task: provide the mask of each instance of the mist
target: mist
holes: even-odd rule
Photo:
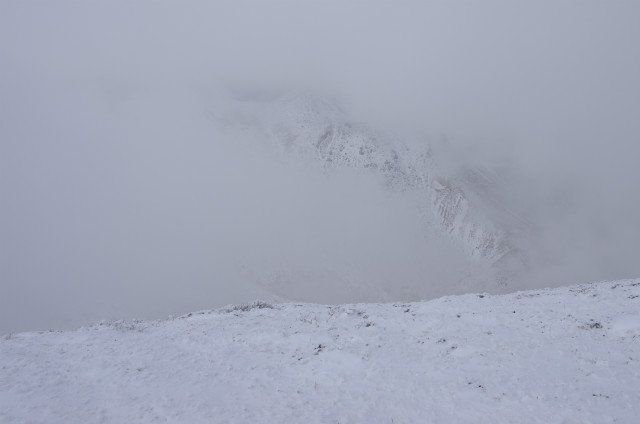
[[[86,325],[101,319],[156,318],[256,299],[338,303],[349,302],[414,300],[472,291],[494,291],[486,266],[471,263],[448,237],[425,231],[419,190],[389,191],[379,175],[355,169],[328,170],[316,162],[291,158],[258,131],[221,128],[212,111],[236,106],[236,91],[308,92],[338,102],[355,123],[390,132],[423,134],[415,149],[427,142],[440,147],[441,166],[454,175],[458,169],[508,167],[514,175],[508,197],[510,208],[531,226],[527,269],[505,289],[512,290],[640,276],[640,188],[640,99],[639,4],[630,1],[492,2],[439,2],[235,1],[231,2],[7,1],[0,4],[0,333]]]

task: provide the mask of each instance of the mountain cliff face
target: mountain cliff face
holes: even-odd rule
[[[480,167],[456,167],[453,171],[442,165],[443,155],[435,153],[431,142],[423,139],[407,139],[351,121],[346,113],[337,106],[312,96],[295,95],[269,98],[245,96],[233,105],[233,112],[227,111],[216,114],[216,119],[228,126],[239,126],[259,132],[292,157],[318,161],[327,172],[340,167],[359,169],[381,177],[389,191],[413,191],[418,194],[420,208],[427,231],[446,237],[465,253],[470,262],[493,268],[494,284],[505,286],[509,278],[525,269],[528,263],[522,246],[530,226],[517,210],[512,209],[509,204],[509,169],[494,170]]]

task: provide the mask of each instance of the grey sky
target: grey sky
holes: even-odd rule
[[[394,255],[383,247],[370,252],[369,226],[346,226],[377,205],[370,218],[380,229],[378,243],[401,234],[407,247],[390,269],[412,268],[416,252],[431,247],[410,244],[411,228],[389,222],[413,222],[406,207],[397,208],[366,181],[355,198],[351,179],[324,181],[313,171],[284,168],[267,151],[222,138],[203,113],[221,86],[311,90],[341,99],[355,118],[381,126],[421,129],[435,138],[445,135],[456,145],[460,161],[513,160],[528,183],[522,202],[530,202],[550,255],[569,263],[553,280],[637,277],[640,270],[640,166],[640,4],[636,1],[450,1],[446,2],[320,1],[4,1],[0,3],[0,332],[89,322],[100,317],[130,316],[142,304],[141,316],[161,316],[169,311],[246,300],[262,294],[237,277],[238,257],[254,265],[303,252],[306,267],[317,252],[306,248],[304,233],[317,237],[321,247],[360,239],[343,252],[369,251],[362,279],[376,274],[376,258]],[[316,223],[329,215],[334,225],[319,231]]]

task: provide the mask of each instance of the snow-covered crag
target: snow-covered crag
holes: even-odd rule
[[[640,410],[640,280],[626,280],[500,295],[474,294],[446,297],[427,302],[337,305],[255,303],[192,313],[162,321],[107,322],[73,331],[12,334],[0,339],[0,423],[153,423],[157,422],[220,423],[351,423],[370,422],[393,423],[636,423]]]
[[[346,167],[362,169],[383,177],[389,189],[401,191],[415,190],[421,198],[419,206],[423,212],[425,227],[429,230],[448,237],[466,254],[470,261],[484,264],[494,269],[495,282],[500,285],[506,284],[508,277],[521,272],[528,266],[524,246],[531,225],[509,202],[509,180],[511,176],[508,169],[467,168],[451,170],[441,164],[443,157],[434,151],[431,144],[425,139],[407,139],[350,121],[348,114],[335,105],[312,96],[291,95],[271,98],[247,96],[235,103],[233,108],[216,114],[215,119],[224,125],[242,127],[260,132],[288,153],[307,160],[316,159],[327,169]]]

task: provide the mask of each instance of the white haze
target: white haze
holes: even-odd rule
[[[339,99],[355,119],[391,129],[417,130],[451,141],[450,166],[507,162],[518,169],[523,185],[515,198],[537,229],[536,267],[515,288],[640,276],[640,147],[640,7],[636,1],[487,2],[191,1],[7,1],[0,2],[0,332],[85,324],[101,318],[131,317],[150,318],[272,295],[264,287],[279,287],[278,296],[308,301],[335,302],[425,298],[460,291],[446,283],[466,277],[462,255],[444,239],[425,238],[412,194],[388,193],[372,175],[345,170],[328,175],[318,166],[286,160],[261,139],[219,132],[207,112],[226,87],[308,91]],[[466,287],[488,291],[480,277]]]

